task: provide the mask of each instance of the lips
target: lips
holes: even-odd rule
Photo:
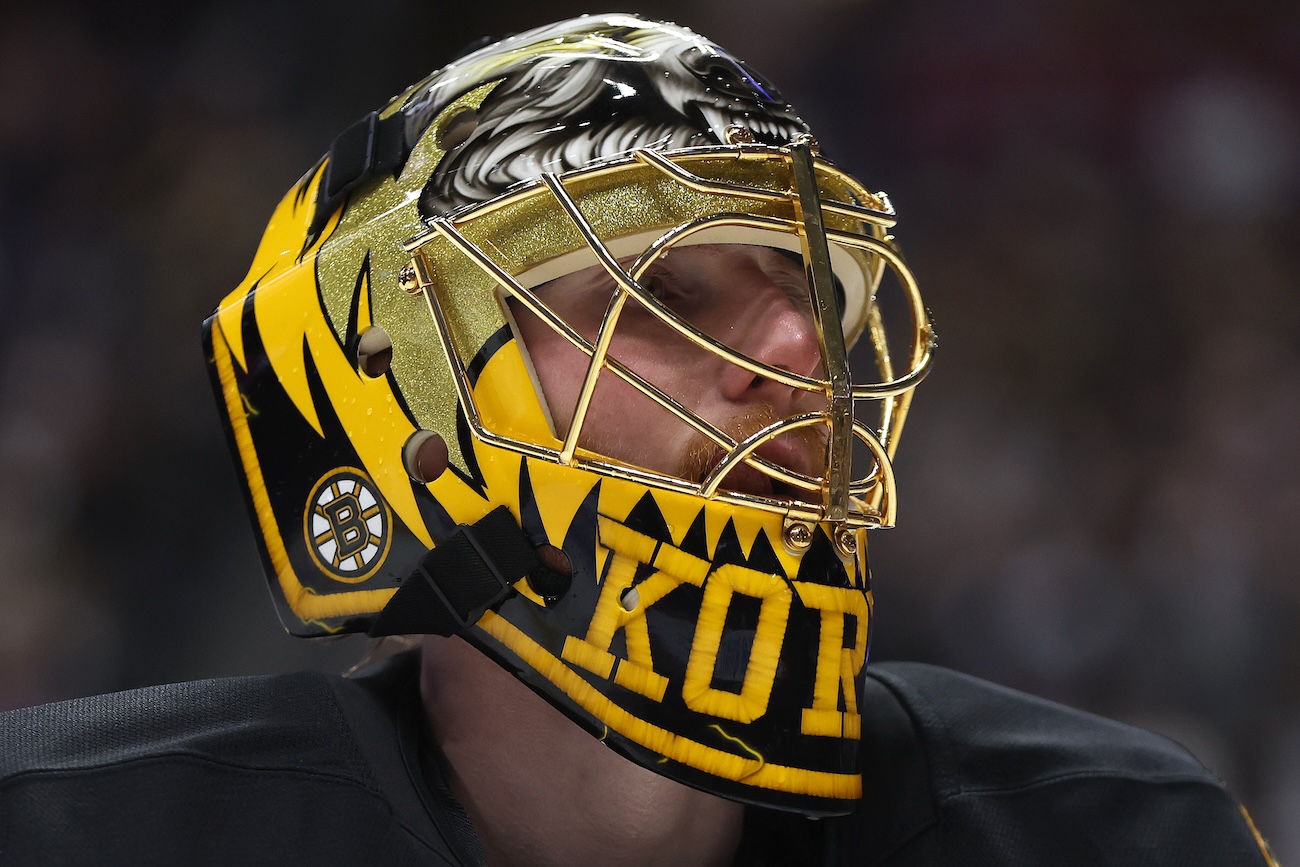
[[[824,443],[815,430],[803,429],[785,434],[759,447],[755,453],[771,463],[806,476],[818,477],[822,472],[817,468],[824,465]],[[771,477],[749,464],[741,463],[729,471],[719,487],[732,492],[785,500],[795,499],[806,492]],[[727,455],[721,448],[714,450],[701,477],[706,479]],[[806,432],[809,436],[800,436]]]
[[[741,464],[732,469],[721,482],[720,488],[729,491],[771,498],[776,496],[777,482],[753,467],[746,464]],[[718,450],[716,459],[712,463],[706,476],[722,461],[724,453]]]

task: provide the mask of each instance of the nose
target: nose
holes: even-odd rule
[[[739,312],[728,341],[732,348],[758,361],[779,369],[806,376],[818,376],[822,366],[820,343],[808,306],[791,298],[784,289],[767,282],[758,286]],[[788,411],[817,399],[819,395],[785,385],[732,364],[726,364],[719,383],[724,397],[737,403],[770,405],[779,412]]]

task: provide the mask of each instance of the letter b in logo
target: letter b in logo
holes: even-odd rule
[[[310,552],[319,567],[332,578],[347,583],[357,583],[371,576],[382,562],[389,545],[390,517],[386,505],[379,497],[366,477],[358,471],[345,468],[331,473],[321,479],[313,489],[305,518],[305,530]]]

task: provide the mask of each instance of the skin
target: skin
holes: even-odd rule
[[[503,669],[458,638],[427,637],[423,645],[421,692],[430,727],[448,763],[452,788],[473,822],[489,867],[531,867],[582,864],[695,867],[730,864],[740,840],[744,807],[656,775],[607,749]],[[641,281],[666,305],[700,329],[745,354],[779,368],[813,376],[820,368],[820,353],[800,266],[773,250],[739,245],[704,245],[674,250]],[[745,436],[773,419],[824,406],[824,398],[759,377],[692,345],[629,299],[615,334],[610,353],[656,386],[734,436]],[[579,440],[581,446],[638,466],[698,480],[720,456],[714,447],[624,382],[603,372]],[[566,434],[587,368],[587,357],[514,301],[511,308],[560,436]],[[614,287],[608,275],[597,266],[554,280],[537,290],[538,295],[589,340],[594,340]],[[819,435],[790,433],[764,446],[760,453],[795,469],[816,473],[824,450]],[[725,487],[753,493],[772,493],[771,481],[756,470],[741,466],[727,476]]]
[[[740,245],[703,245],[672,250],[643,275],[641,283],[687,322],[734,349],[768,365],[805,375],[817,374],[822,364],[802,267],[783,254],[766,248]],[[761,378],[692,343],[655,318],[635,300],[629,299],[620,317],[609,353],[664,392],[733,436],[740,438],[779,418],[825,407],[824,397]],[[602,370],[579,442],[588,449],[642,467],[697,481],[721,456],[710,442],[611,373]],[[536,371],[559,436],[566,436],[586,371],[587,357],[514,301],[510,306]],[[613,280],[598,265],[540,286],[538,295],[587,339],[594,342],[613,291]],[[801,429],[760,448],[760,454],[798,470],[815,472],[823,464],[822,438],[816,429]],[[758,470],[740,467],[728,477],[726,487],[752,493],[771,493],[770,483]]]

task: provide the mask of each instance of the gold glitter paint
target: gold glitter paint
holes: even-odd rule
[[[772,217],[793,224],[794,212],[789,199],[772,200],[707,193],[691,189],[655,168],[627,158],[621,165],[571,173],[563,179],[566,188],[603,242],[654,229],[666,230],[720,212]],[[548,260],[583,248],[586,242],[562,207],[546,187],[539,184],[476,207],[452,222],[459,231],[507,273],[514,277]],[[466,367],[489,338],[506,323],[493,281],[481,268],[442,237],[436,235],[419,247],[434,267],[434,292],[446,316],[455,349]],[[719,157],[715,154],[679,157],[677,161],[702,178],[747,186],[783,197],[791,196],[792,177],[787,160],[776,153],[755,154],[753,158]],[[879,208],[880,201],[833,168],[820,166],[819,180],[827,198]],[[871,231],[862,222],[842,215],[827,214],[829,227],[856,234]]]
[[[366,194],[349,201],[333,234],[324,243],[315,263],[319,289],[328,319],[341,344],[346,336],[347,320],[362,269],[369,260],[372,321],[387,331],[393,342],[391,369],[403,396],[420,427],[441,433],[448,444],[449,459],[462,469],[465,465],[455,435],[456,391],[448,385],[449,374],[439,352],[437,334],[422,304],[401,292],[396,277],[409,258],[403,249],[403,242],[425,229],[418,207],[420,193],[445,153],[437,143],[442,125],[464,108],[477,108],[496,86],[496,82],[481,86],[450,103],[422,135],[396,180],[385,178]]]

